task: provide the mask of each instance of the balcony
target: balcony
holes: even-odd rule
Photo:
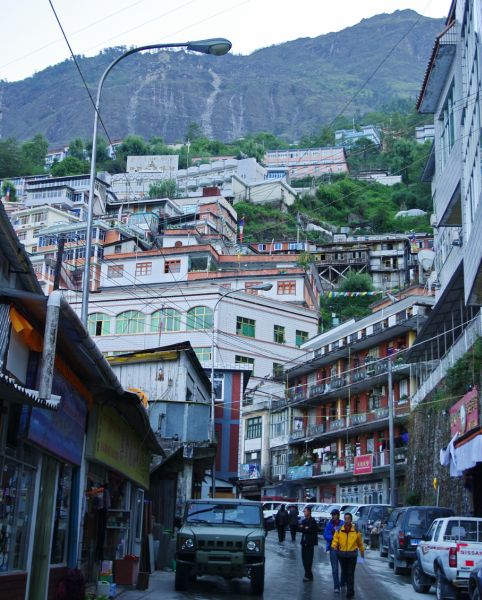
[[[287,480],[293,480],[311,478],[312,474],[313,465],[311,463],[310,465],[296,466],[291,466],[287,468]]]
[[[317,478],[338,475],[348,474],[353,475],[354,469],[354,461],[352,456],[341,459],[337,459],[322,463],[316,463],[312,465],[312,476]],[[390,452],[388,451],[378,452],[373,454],[372,463],[374,471],[381,469],[388,469],[390,464]],[[395,448],[395,466],[401,467],[407,463],[407,447]]]
[[[328,420],[328,421],[294,432],[289,439],[289,443],[295,445],[316,439],[336,439],[343,435],[351,430],[356,428],[357,432],[375,430],[388,421],[388,406],[381,406],[381,407],[362,413],[353,414],[345,418]],[[399,420],[407,418],[410,412],[410,404],[405,400],[401,400],[400,403],[396,403],[394,407],[394,418]]]
[[[351,379],[345,374],[319,381],[315,384],[309,386],[305,385],[288,388],[286,395],[286,406],[305,402],[310,405],[315,405],[320,404],[323,400],[327,400],[334,397],[343,397],[347,395],[349,389],[353,393],[374,387],[385,382],[387,377],[388,365],[388,358],[383,359],[374,359],[366,360],[364,365],[353,369],[351,373]],[[409,371],[410,365],[404,362],[403,358],[400,357],[392,363],[392,373],[395,379],[400,379],[403,374]]]

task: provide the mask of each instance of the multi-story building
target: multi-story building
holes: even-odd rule
[[[358,141],[362,139],[367,139],[378,146],[381,144],[381,132],[375,125],[364,125],[357,129],[344,129],[335,131],[335,141],[336,145],[349,149]]]
[[[433,123],[415,127],[415,138],[416,142],[422,144],[428,141],[433,142],[435,135],[435,127]]]
[[[253,403],[271,395],[280,396],[284,385],[274,379],[286,365],[296,363],[303,353],[298,347],[317,333],[318,318],[317,299],[310,277],[296,263],[296,256],[243,256],[218,254],[211,245],[169,247],[141,252],[117,253],[111,244],[102,260],[101,275],[97,292],[90,297],[88,327],[102,352],[112,354],[136,351],[189,340],[203,367],[210,373],[213,365],[216,396],[216,429],[221,450],[218,454],[216,472],[224,478],[235,480],[238,476],[239,450],[239,432],[243,399],[250,394]],[[80,309],[80,300],[77,293],[65,292],[73,306]],[[272,285],[271,289],[262,292],[252,288],[262,283]]]
[[[346,158],[346,153],[344,147],[321,147],[319,148],[277,150],[268,150],[265,155],[265,161],[266,167],[270,169],[277,168],[289,168],[290,180],[301,179],[307,177],[320,177],[325,175],[334,174],[348,173],[348,166]]]
[[[431,152],[425,168],[424,177],[432,185],[435,264],[438,288],[433,313],[417,338],[417,346],[409,353],[409,360],[416,364],[425,359],[431,368],[418,371],[419,389],[413,399],[414,404],[429,402],[433,391],[443,387],[450,368],[472,350],[475,342],[482,333],[482,321],[480,308],[482,300],[482,250],[481,115],[482,74],[480,52],[480,41],[482,33],[482,2],[478,0],[457,1],[453,0],[446,21],[445,28],[436,39],[417,104],[420,113],[433,115],[435,136]],[[478,449],[480,429],[479,390],[473,388],[471,401],[463,394],[468,390],[461,387],[460,400],[454,397],[452,407],[447,397],[447,405],[452,427],[451,435],[459,435],[451,447],[451,473],[464,474],[464,485],[469,495],[472,514],[478,516],[482,515],[482,497],[480,483],[482,471]],[[463,468],[456,468],[461,455],[473,458],[472,462],[465,462]],[[471,418],[466,417],[470,412],[470,401],[476,408]],[[474,373],[480,372],[480,364],[474,363]],[[445,488],[454,489],[450,481]],[[449,443],[447,438],[441,444]]]
[[[389,502],[389,453],[393,453],[399,498],[403,497],[402,487],[407,445],[407,425],[415,383],[410,366],[405,359],[405,351],[411,347],[418,331],[430,313],[434,299],[414,294],[394,303],[385,302],[375,313],[357,321],[351,320],[311,339],[300,347],[306,353],[302,361],[285,372],[287,387],[285,397],[271,401],[265,427],[270,430],[262,432],[261,424],[257,432],[260,447],[269,446],[269,463],[263,465],[265,478],[272,483],[262,488],[265,494],[316,498],[321,501],[351,503]],[[389,397],[393,397],[395,448],[389,448]],[[254,448],[251,439],[249,418],[246,427],[245,456]],[[392,390],[389,389],[388,368],[392,370]]]
[[[425,169],[424,178],[432,184],[435,264],[437,279],[436,303],[431,317],[419,335],[417,347],[411,354],[412,360],[428,359],[432,360],[433,370],[429,375],[424,370],[420,375],[420,388],[415,398],[416,402],[422,401],[444,377],[449,366],[470,348],[475,336],[481,332],[479,313],[482,300],[482,227],[481,140],[480,136],[482,72],[478,50],[482,33],[481,25],[482,3],[478,0],[459,2],[453,0],[444,29],[436,39],[417,104],[418,112],[434,115],[435,140]]]
[[[374,288],[378,290],[400,289],[414,282],[418,282],[418,266],[417,257],[419,250],[426,248],[430,250],[432,243],[432,237],[426,234],[410,234],[363,235],[348,236],[344,234],[336,234],[332,242],[319,245],[313,255],[318,273],[321,289],[327,291],[337,288],[342,281],[346,278],[346,274],[354,270],[361,273],[366,273],[371,276]]]
[[[24,189],[24,202],[26,208],[48,205],[67,211],[83,220],[87,218],[87,211],[90,179],[90,175],[77,175],[75,176],[53,177],[26,179]],[[104,214],[106,210],[107,201],[110,185],[108,181],[108,174],[103,174],[102,178],[96,177],[94,189],[94,195],[93,210],[95,215]]]

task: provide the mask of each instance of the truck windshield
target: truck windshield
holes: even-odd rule
[[[262,526],[261,511],[259,506],[251,506],[244,504],[223,504],[208,502],[204,503],[196,503],[188,504],[186,512],[186,522],[191,523],[199,523],[215,525],[225,524],[227,525]]]

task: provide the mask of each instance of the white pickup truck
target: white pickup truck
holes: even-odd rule
[[[437,600],[458,598],[461,592],[467,591],[470,573],[476,563],[482,560],[482,518],[462,517],[453,516],[434,520],[429,530],[417,548],[417,558],[412,567],[411,577],[414,590],[420,593],[427,593],[434,582]]]

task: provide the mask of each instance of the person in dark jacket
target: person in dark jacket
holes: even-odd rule
[[[331,520],[326,524],[323,535],[326,542],[326,551],[330,553],[330,560],[335,593],[340,593],[340,587],[344,587],[344,580],[340,584],[339,573],[339,566],[338,551],[331,547],[334,535],[337,530],[341,528],[343,524],[340,519],[340,513],[338,509],[333,509],[331,512]]]
[[[318,527],[315,519],[311,515],[311,508],[308,506],[303,509],[304,517],[301,523],[300,529],[302,534],[301,541],[301,548],[302,560],[305,573],[303,581],[313,581],[312,564],[313,564],[314,546],[318,544]]]
[[[288,522],[290,530],[291,535],[291,539],[294,543],[296,540],[296,534],[298,530],[299,526],[299,520],[298,522],[299,513],[298,508],[294,505],[289,506],[289,520]]]
[[[284,542],[286,533],[286,528],[289,521],[289,517],[288,513],[284,504],[282,504],[276,514],[275,518],[275,522],[278,533],[279,542]]]

